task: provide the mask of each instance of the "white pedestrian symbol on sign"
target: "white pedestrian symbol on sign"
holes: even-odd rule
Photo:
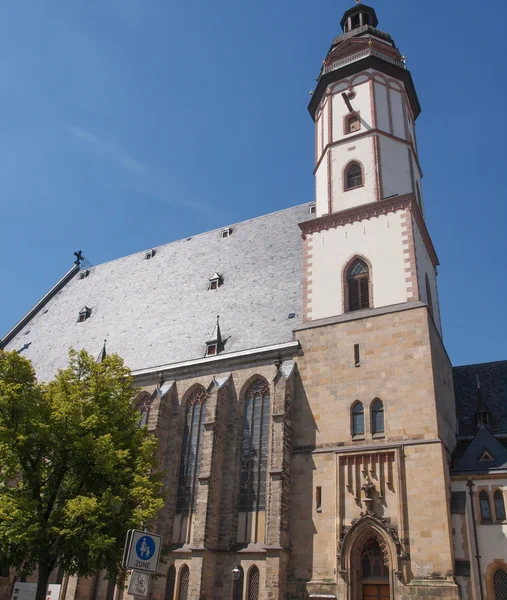
[[[139,558],[144,559],[142,560],[147,560],[153,555],[155,550],[155,546],[154,542],[152,538],[148,536],[144,536],[139,539],[136,545],[136,552]]]

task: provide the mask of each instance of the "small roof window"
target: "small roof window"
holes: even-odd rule
[[[480,459],[481,463],[483,461],[491,461],[495,460],[490,453],[486,450],[485,450],[482,455]]]
[[[229,237],[232,233],[232,229],[229,227],[222,229],[221,233],[221,237],[224,238],[225,238]]]
[[[223,284],[223,279],[221,275],[215,272],[209,279],[209,283],[208,288],[210,290],[215,290]]]
[[[313,203],[309,205],[309,214],[315,214],[316,212],[316,205],[317,204]]]
[[[88,269],[84,269],[80,271],[79,278],[82,279],[86,278],[90,274],[90,270]]]
[[[216,324],[210,338],[206,343],[206,356],[214,356],[218,354],[223,350],[224,344],[222,339],[220,327],[219,322],[219,316],[217,316]]]
[[[80,323],[86,321],[91,315],[92,310],[88,307],[84,306],[79,312],[78,317],[78,322]]]
[[[154,249],[149,249],[145,254],[145,259],[147,260],[151,259],[155,256],[156,252],[156,250]]]

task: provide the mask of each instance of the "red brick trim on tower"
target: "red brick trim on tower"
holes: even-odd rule
[[[303,236],[303,243],[303,322],[312,321],[312,308],[311,304],[312,282],[312,275],[313,239],[311,235],[309,236]]]
[[[298,224],[303,234],[303,239],[313,233],[339,227],[347,224],[401,210],[406,209],[413,215],[425,244],[432,263],[435,268],[440,263],[427,229],[423,217],[413,193],[395,197],[351,208],[328,215],[324,215],[308,221]]]
[[[413,301],[420,300],[420,294],[417,270],[417,259],[412,220],[411,211],[407,208],[401,217],[402,231],[402,243],[404,256],[405,270],[405,279],[407,288],[407,301]]]

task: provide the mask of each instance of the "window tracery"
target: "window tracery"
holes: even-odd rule
[[[242,511],[265,510],[266,500],[266,481],[270,403],[270,393],[268,384],[262,379],[258,379],[248,388],[245,398],[245,408],[244,412],[242,440],[239,509]]]
[[[197,388],[189,397],[186,408],[185,424],[178,482],[176,514],[188,514],[192,512],[195,501],[196,484],[200,469],[205,418],[206,414],[206,403],[208,395],[203,388]]]

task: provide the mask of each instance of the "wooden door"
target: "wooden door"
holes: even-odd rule
[[[389,591],[389,585],[373,584],[363,584],[363,600],[389,600],[390,596]]]

